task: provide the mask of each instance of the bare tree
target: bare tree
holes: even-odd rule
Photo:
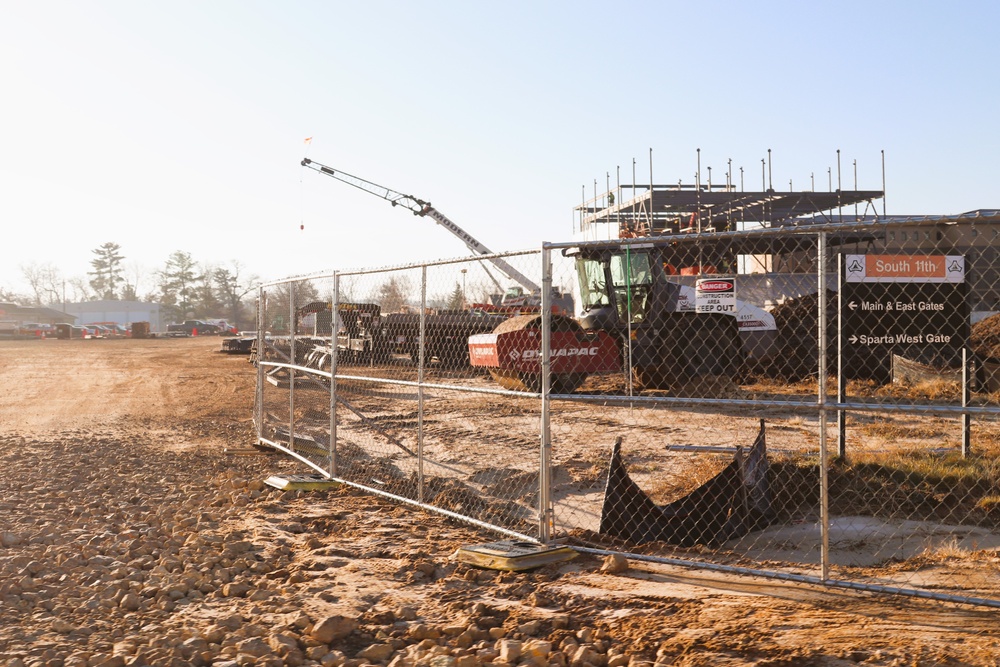
[[[53,304],[60,302],[60,287],[63,282],[60,272],[54,265],[49,263],[41,264],[33,262],[19,267],[32,292],[32,300],[37,305],[44,303]]]
[[[95,294],[91,291],[88,279],[78,276],[69,279],[67,282],[70,288],[70,301],[77,302],[90,301],[96,298]]]
[[[404,277],[396,277],[394,276],[378,287],[373,297],[380,305],[383,313],[389,313],[400,312],[404,310],[408,303],[407,295],[410,290],[409,281]]]
[[[7,288],[0,286],[0,302],[14,303],[27,301],[24,295],[19,294]]]
[[[339,284],[339,303],[349,303],[355,301],[355,294],[357,287],[357,276],[340,277]],[[332,289],[328,301],[329,303],[333,303]]]
[[[136,261],[131,261],[123,268],[121,298],[128,301],[136,301],[140,300],[139,295],[141,286],[145,279],[146,272],[145,267]]]
[[[313,282],[309,280],[303,280],[292,283],[283,283],[267,289],[265,321],[269,330],[286,332],[290,330],[289,320],[293,307],[296,312],[303,306],[313,301],[319,300],[319,291]],[[294,294],[294,305],[290,300]]]
[[[243,269],[242,265],[237,261],[233,260],[228,267],[215,268],[212,274],[212,280],[217,298],[224,308],[230,323],[241,328],[244,308],[243,303],[243,297],[252,289],[252,285],[260,279],[253,275],[246,277],[241,276]]]

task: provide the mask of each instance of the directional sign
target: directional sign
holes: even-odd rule
[[[735,314],[737,310],[736,301],[735,280],[731,278],[711,278],[698,280],[696,286],[696,313],[726,313]]]
[[[969,326],[966,301],[965,260],[963,256],[939,255],[844,255],[845,282],[843,296],[843,338],[847,375],[853,378],[887,378],[894,353],[925,364],[951,365],[961,358],[961,351],[967,342]]]

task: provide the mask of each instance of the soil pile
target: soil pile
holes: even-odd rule
[[[779,305],[772,311],[779,339],[779,353],[760,368],[753,369],[759,374],[795,382],[818,374],[818,360],[817,355],[819,294],[815,293],[791,299]],[[828,364],[836,364],[836,347],[837,299],[836,291],[827,290],[826,311],[828,331]]]
[[[1000,313],[986,318],[973,325],[971,331],[970,342],[973,352],[980,358],[995,361],[1000,361]]]

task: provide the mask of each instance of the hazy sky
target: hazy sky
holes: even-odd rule
[[[693,181],[697,147],[715,182],[723,181],[728,161],[744,170],[748,190],[760,185],[761,160],[771,148],[774,186],[824,189],[840,148],[845,187],[853,187],[854,160],[861,189],[881,189],[881,151],[885,150],[888,213],[928,215],[1000,207],[997,63],[999,5],[994,2],[623,2],[329,1],[173,0],[169,2],[0,0],[0,71],[3,90],[0,130],[0,222],[6,242],[0,269],[0,287],[24,291],[21,265],[55,263],[67,277],[86,274],[93,249],[110,240],[149,273],[139,292],[152,291],[154,272],[175,249],[190,252],[197,261],[222,264],[235,260],[263,278],[469,254],[463,244],[437,225],[300,166],[302,155],[429,201],[493,250],[521,249],[572,238],[573,206],[619,169],[628,183],[635,158],[639,182],[648,182],[651,149],[655,182]]]

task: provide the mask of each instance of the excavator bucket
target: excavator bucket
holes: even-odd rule
[[[773,518],[769,485],[764,421],[761,419],[759,432],[747,455],[739,448],[733,461],[715,476],[687,495],[666,505],[657,505],[629,476],[621,456],[621,437],[614,443],[599,532],[637,544],[658,541],[680,546],[715,545],[770,525]]]

